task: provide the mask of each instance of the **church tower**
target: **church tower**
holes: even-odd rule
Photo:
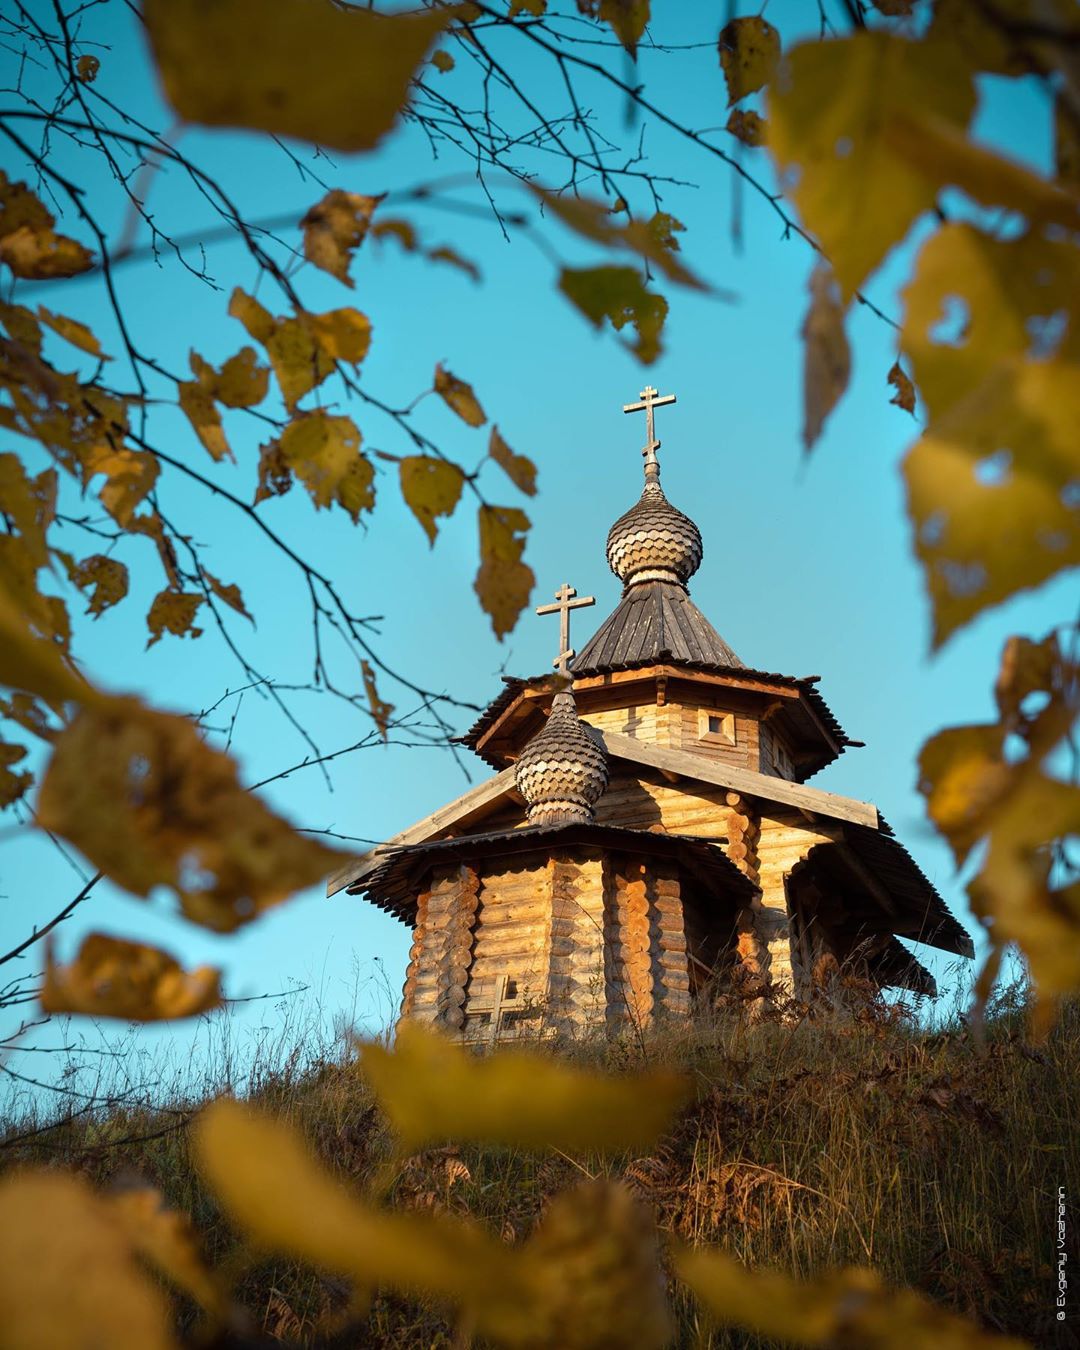
[[[659,1017],[688,1015],[695,1001],[733,990],[756,1000],[778,994],[808,995],[816,970],[844,968],[873,984],[933,994],[934,982],[899,937],[970,957],[971,940],[873,806],[804,783],[852,745],[809,676],[800,678],[746,667],[695,605],[687,589],[703,558],[702,535],[693,521],[668,501],[661,486],[654,409],[676,400],[649,387],[624,412],[646,412],[645,483],[639,500],[610,527],[607,562],[624,587],[620,602],[578,653],[569,646],[570,610],[595,603],[564,584],[540,614],[560,613],[560,640],[554,675],[511,679],[461,741],[497,771],[493,777],[335,874],[327,889],[362,895],[414,927],[401,1016],[436,1022],[473,1040],[645,1025]]]

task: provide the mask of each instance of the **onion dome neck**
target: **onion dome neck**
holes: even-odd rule
[[[700,532],[692,520],[670,504],[660,485],[658,463],[646,463],[644,489],[638,502],[615,522],[608,534],[606,554],[611,569],[627,587],[648,581],[670,581],[684,586],[701,565],[703,549]]]
[[[588,727],[579,719],[573,695],[567,690],[555,695],[545,726],[529,743],[517,761],[515,779],[517,787],[526,801],[530,825],[563,822],[593,822],[595,804],[608,784],[608,765],[606,751]]]

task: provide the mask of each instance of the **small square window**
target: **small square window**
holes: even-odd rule
[[[736,738],[734,714],[702,708],[699,712],[698,725],[698,739],[705,742],[729,745],[735,745]]]

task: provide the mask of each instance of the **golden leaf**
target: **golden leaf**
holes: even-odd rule
[[[528,603],[535,579],[532,569],[522,561],[525,544],[524,535],[531,526],[525,513],[516,508],[485,506],[479,507],[478,518],[481,563],[473,585],[484,611],[491,617],[494,634],[500,639],[513,628],[522,610]]]
[[[542,17],[546,10],[547,0],[509,0],[509,6],[508,17],[513,18],[522,13],[526,13],[534,17]]]
[[[501,1290],[514,1290],[512,1253],[471,1223],[441,1215],[413,1216],[376,1210],[351,1195],[345,1186],[322,1167],[293,1128],[224,1097],[203,1110],[193,1128],[193,1146],[200,1171],[230,1217],[258,1247],[352,1277],[366,1285],[384,1285],[401,1290],[421,1290],[459,1302],[464,1299],[480,1305]]]
[[[758,113],[752,110],[733,109],[729,115],[725,128],[744,144],[751,147],[760,147],[766,140],[766,128],[764,120]]]
[[[933,207],[940,183],[929,166],[911,164],[891,148],[886,132],[893,116],[932,115],[963,129],[976,106],[974,85],[959,56],[948,48],[912,41],[880,30],[862,32],[840,40],[801,43],[787,55],[788,70],[783,86],[770,89],[768,144],[783,183],[790,183],[789,192],[806,227],[818,238],[834,269],[846,298],[850,298],[922,212]]]
[[[962,865],[971,849],[985,833],[987,813],[1009,788],[1012,775],[1003,758],[1005,732],[998,725],[971,725],[945,729],[929,739],[923,746],[919,757],[920,789],[926,797],[928,814],[950,843],[958,866]]]
[[[147,625],[151,633],[146,648],[153,646],[167,631],[175,636],[198,638],[203,630],[194,626],[195,617],[205,598],[200,592],[184,592],[167,589],[156,594],[147,615]]]
[[[3,323],[12,342],[30,349],[34,354],[39,355],[42,342],[42,337],[40,321],[26,306],[10,304],[0,301],[0,319]],[[9,377],[9,369],[1,368],[5,383]]]
[[[176,1287],[188,1294],[208,1312],[215,1314],[224,1311],[224,1298],[217,1282],[206,1268],[199,1247],[197,1236],[188,1217],[168,1208],[159,1192],[149,1187],[139,1186],[104,1197],[102,1201],[109,1215],[123,1230],[132,1249],[162,1274]]]
[[[587,239],[610,247],[628,250],[657,266],[669,279],[692,288],[702,290],[709,289],[674,256],[680,251],[676,235],[684,231],[683,224],[667,212],[657,212],[648,220],[630,220],[624,225],[613,220],[614,211],[602,202],[587,198],[555,194],[536,186],[532,189],[541,202],[566,226]]]
[[[330,191],[306,213],[300,223],[304,236],[304,255],[314,265],[336,277],[351,288],[354,284],[348,273],[353,251],[360,246],[367,234],[373,212],[386,194],[371,196],[335,189]],[[436,58],[446,53],[436,53]]]
[[[317,508],[328,507],[337,501],[356,522],[362,510],[370,510],[374,505],[374,471],[370,462],[359,450],[361,435],[354,423],[347,417],[330,415],[320,410],[297,415],[280,436],[281,457],[298,479],[303,482]]]
[[[104,361],[112,359],[102,353],[100,342],[88,326],[76,320],[60,315],[54,314],[40,305],[36,314],[40,320],[65,340],[81,350]]]
[[[107,1207],[80,1178],[54,1170],[28,1170],[11,1175],[0,1184],[0,1305],[3,1309],[3,1342],[6,1350],[85,1350],[89,1347],[138,1347],[142,1350],[171,1350],[175,1344],[168,1330],[168,1311],[163,1295],[137,1266],[121,1226],[115,1222]]]
[[[394,710],[394,705],[382,699],[378,694],[375,673],[367,659],[361,661],[361,669],[365,692],[371,714],[384,741],[387,741],[391,715]]]
[[[31,627],[26,604],[17,602],[12,593],[11,579],[4,566],[4,554],[0,551],[0,683],[12,689],[39,696],[51,703],[58,704],[70,699],[83,700],[96,698],[95,691],[64,662],[61,645],[50,639],[54,636],[50,631],[43,636]],[[11,541],[12,536],[0,537],[0,544]]]
[[[643,363],[650,364],[659,356],[661,349],[660,336],[668,310],[667,302],[663,296],[647,290],[639,273],[632,267],[603,266],[587,269],[563,268],[558,287],[597,329],[607,320],[619,332],[630,322],[637,332],[637,341],[629,347]]]
[[[170,587],[177,590],[181,588],[182,582],[177,564],[175,548],[162,520],[156,512],[151,511],[145,515],[132,517],[127,523],[125,528],[130,533],[143,535],[151,539],[156,548]]]
[[[80,81],[85,84],[93,83],[96,78],[100,68],[100,60],[94,55],[82,55],[77,62],[77,76]]]
[[[571,1150],[612,1149],[651,1145],[669,1127],[686,1094],[682,1078],[662,1070],[632,1077],[606,1077],[562,1063],[552,1057],[513,1049],[482,1058],[418,1023],[406,1021],[399,1027],[392,1051],[374,1042],[360,1046],[363,1068],[406,1153],[445,1140],[504,1143],[526,1148]]]
[[[75,960],[64,967],[54,963],[50,947],[39,1002],[46,1013],[74,1013],[144,1022],[190,1017],[220,1006],[221,1000],[219,972],[206,965],[186,972],[173,957],[157,948],[93,932],[84,939]]]
[[[819,261],[810,277],[811,302],[801,332],[804,342],[804,447],[809,451],[820,435],[825,421],[847,388],[851,369],[851,355],[845,328],[846,307],[841,300],[835,278],[827,263]]]
[[[487,417],[473,391],[472,386],[458,378],[439,364],[435,368],[434,389],[457,415],[470,426],[478,427],[486,423]]]
[[[16,277],[27,279],[42,280],[73,276],[93,266],[93,254],[74,239],[55,233],[55,219],[24,183],[12,183],[0,169],[0,261],[6,262]]]
[[[432,56],[431,62],[440,73],[444,74],[454,69],[455,64],[453,56],[447,51],[441,49],[435,51]]]
[[[404,457],[399,462],[400,483],[403,497],[433,546],[437,533],[437,516],[451,516],[460,498],[465,478],[463,470],[455,464],[431,456],[419,455]]]
[[[132,893],[145,897],[158,885],[175,890],[187,918],[218,931],[232,931],[331,871],[339,855],[297,833],[238,782],[235,762],[202,742],[198,728],[187,719],[151,710],[135,699],[111,698],[84,709],[58,737],[40,789],[38,808],[41,824],[68,839],[101,871]]]
[[[215,400],[230,408],[248,408],[261,403],[269,391],[269,370],[259,365],[254,348],[244,347],[224,363],[219,372],[193,350],[189,357],[191,368],[202,386]]]
[[[895,392],[889,402],[899,407],[913,416],[915,415],[916,395],[915,386],[897,360],[890,369],[887,376],[887,383],[894,387]]]
[[[403,219],[392,218],[380,220],[373,225],[371,229],[372,237],[377,239],[394,238],[405,251],[414,252],[418,246],[418,242],[414,226],[409,222]]]
[[[535,496],[537,470],[535,464],[526,457],[513,452],[500,435],[497,426],[493,426],[489,442],[489,457],[504,470],[516,487],[528,496]]]
[[[24,771],[13,772],[11,766],[25,758],[27,751],[25,747],[0,740],[0,810],[5,809],[23,796],[34,780],[32,774]]]
[[[343,360],[355,365],[363,360],[370,347],[372,326],[368,317],[353,308],[346,307],[320,314],[304,314],[303,319],[310,324],[317,343],[327,355],[337,360]]]
[[[968,0],[936,0],[925,41],[959,52],[972,71],[1009,76],[1023,76],[1032,73],[1032,59],[1039,60],[1046,49],[1036,36],[1011,32],[1010,28],[1022,28],[1026,26],[1057,28],[1065,42],[1080,35],[1080,24],[1074,0],[995,0],[994,8],[986,12]],[[1049,45],[1049,68],[1053,68],[1054,45]]]
[[[235,288],[230,298],[228,313],[242,323],[251,337],[265,346],[268,340],[273,334],[276,322],[273,316],[257,301],[239,288]]]
[[[859,1345],[864,1350],[891,1350],[902,1345],[939,1347],[943,1350],[1026,1350],[1025,1342],[983,1331],[974,1323],[938,1307],[912,1289],[890,1290],[874,1270],[853,1268],[824,1275],[813,1281],[799,1281],[779,1272],[751,1269],[718,1249],[683,1249],[675,1254],[675,1270],[721,1324],[751,1331],[768,1340],[803,1346]]]
[[[1063,319],[1063,298],[1080,294],[1080,256],[1071,244],[1049,242],[1034,235],[996,240],[967,225],[947,225],[935,233],[921,251],[906,292],[902,343],[928,413],[928,432],[910,450],[904,465],[916,550],[924,566],[933,606],[935,647],[978,613],[1080,561],[1080,508],[1073,493],[1080,462],[1075,430],[1080,423],[1080,338]],[[948,333],[962,317],[964,326],[955,338]]]
[[[92,590],[88,602],[87,613],[97,618],[108,608],[120,602],[128,594],[129,576],[127,567],[121,561],[96,553],[80,561],[69,569],[70,580],[83,591]]]
[[[260,456],[258,470],[258,483],[254,499],[254,504],[273,496],[283,495],[289,491],[293,483],[292,470],[282,454],[279,440],[273,440],[260,447]]]
[[[121,527],[128,528],[137,507],[154,487],[160,471],[159,463],[153,452],[135,451],[122,446],[103,445],[91,449],[85,456],[84,465],[87,481],[98,474],[104,475],[107,481],[97,490],[100,502]]]
[[[275,0],[273,23],[267,23],[264,0],[220,0],[209,8],[198,0],[147,0],[143,14],[166,96],[182,119],[209,125],[247,127],[347,151],[371,149],[392,129],[408,96],[412,78],[438,36],[456,16],[453,5],[416,14],[388,16],[353,7],[340,9],[328,0]]]
[[[738,102],[749,94],[758,91],[771,80],[781,56],[781,42],[778,30],[762,17],[754,15],[732,19],[721,31],[719,38],[719,57],[727,85],[729,106]]]
[[[235,583],[223,583],[203,568],[203,575],[212,592],[228,606],[254,623],[254,619],[245,606],[240,589]]]
[[[25,545],[28,557],[35,568],[43,566],[49,561],[47,532],[55,517],[58,480],[55,470],[47,470],[33,478],[28,477],[19,457],[11,452],[1,452],[0,457],[0,509],[8,521],[8,529],[16,531]]]
[[[210,393],[197,381],[177,381],[177,388],[179,406],[189,419],[199,439],[215,461],[234,458],[225,436],[221,416]]]
[[[632,57],[636,57],[637,46],[650,19],[650,0],[597,0],[578,0],[579,9],[594,16],[611,27],[619,41]]]
[[[479,282],[481,278],[480,270],[474,262],[464,257],[455,250],[446,245],[440,245],[428,250],[425,255],[429,261],[445,263],[465,273],[475,282]]]

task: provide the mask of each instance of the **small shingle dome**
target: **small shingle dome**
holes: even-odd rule
[[[652,580],[675,581],[684,585],[700,566],[703,550],[700,532],[694,522],[668,502],[657,478],[653,477],[647,481],[639,501],[612,525],[607,541],[607,558],[612,571],[627,585]]]
[[[608,784],[608,766],[606,752],[589,728],[580,721],[572,694],[563,690],[556,694],[545,726],[529,743],[517,761],[515,777],[516,785],[527,803],[529,822],[535,824],[575,821],[592,822],[593,808]]]

